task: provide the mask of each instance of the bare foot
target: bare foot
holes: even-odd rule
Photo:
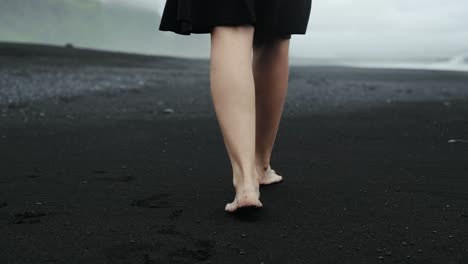
[[[251,207],[255,207],[259,208],[264,206],[263,205],[259,199],[260,198],[259,185],[257,182],[256,186],[253,184],[251,184],[255,186],[244,187],[240,188],[236,188],[236,195],[233,202],[226,204],[225,211],[232,213],[233,212],[240,208]]]
[[[268,185],[281,182],[283,179],[283,177],[275,172],[275,170],[271,169],[270,164],[268,167],[264,172],[263,176],[260,176],[260,180],[259,181],[260,185]]]

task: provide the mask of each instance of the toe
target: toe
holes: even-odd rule
[[[225,210],[225,211],[230,212],[234,212],[236,209],[236,205],[235,207],[234,203],[228,203],[227,205],[226,203]]]

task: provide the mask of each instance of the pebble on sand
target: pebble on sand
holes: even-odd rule
[[[175,112],[174,111],[172,108],[165,108],[163,111],[163,113],[167,114],[171,114]]]

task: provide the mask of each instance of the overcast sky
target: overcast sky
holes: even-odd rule
[[[291,44],[291,55],[311,57],[403,57],[435,57],[442,56],[449,57],[461,54],[468,53],[468,0],[327,0],[312,0],[312,9],[307,35],[294,35]],[[161,11],[165,4],[165,0],[102,0],[110,2],[114,1],[135,4]]]

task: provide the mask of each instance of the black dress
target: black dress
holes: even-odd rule
[[[161,19],[159,30],[164,31],[170,31],[184,35],[189,35],[192,33],[211,33],[212,28],[217,25],[253,25],[255,28],[255,35],[274,36],[290,38],[292,34],[305,34],[309,20],[311,9],[311,0],[167,0],[164,9]]]

